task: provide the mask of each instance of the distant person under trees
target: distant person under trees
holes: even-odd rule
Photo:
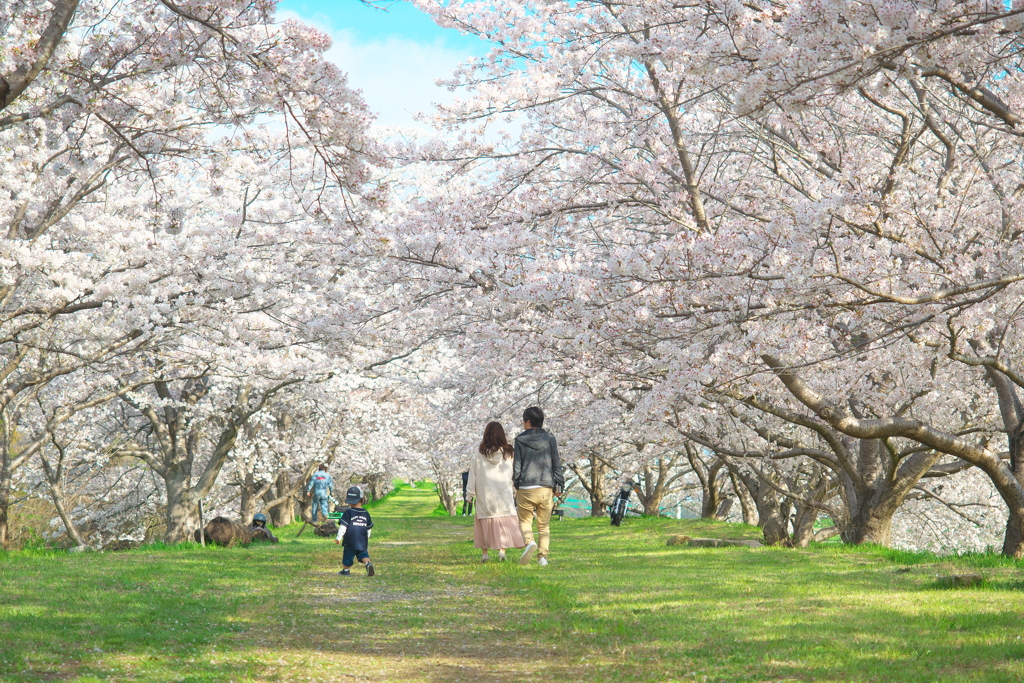
[[[328,520],[330,496],[333,494],[333,481],[331,477],[327,472],[327,464],[321,464],[317,472],[313,474],[307,487],[307,497],[312,497],[312,523],[316,523],[319,510],[324,521]]]
[[[555,438],[543,429],[544,417],[542,409],[538,407],[530,407],[523,412],[523,431],[514,439],[513,472],[513,484],[516,490],[516,502],[521,531],[525,541],[530,542],[533,536],[533,517],[537,518],[539,554],[539,564],[546,567],[550,541],[550,517],[553,509],[555,493],[561,493],[564,488],[563,470]]]
[[[468,486],[470,478],[470,471],[469,470],[462,472],[463,491],[463,503],[462,516],[467,516],[467,507],[469,516],[473,514],[473,501],[471,497],[468,493]]]

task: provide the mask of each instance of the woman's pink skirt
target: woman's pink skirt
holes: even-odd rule
[[[475,519],[474,528],[474,547],[481,549],[521,548],[526,545],[523,539],[517,515],[480,519]]]

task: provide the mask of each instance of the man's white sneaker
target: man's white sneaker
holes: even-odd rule
[[[548,560],[544,557],[540,557],[538,563],[541,566],[547,566],[548,564]]]
[[[524,550],[519,560],[519,564],[524,565],[528,564],[538,547],[536,543],[532,541],[530,541]]]

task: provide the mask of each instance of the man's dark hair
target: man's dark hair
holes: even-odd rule
[[[529,423],[532,428],[543,428],[544,414],[541,408],[536,406],[533,406],[526,409],[523,414],[523,421]]]
[[[322,471],[327,471],[328,468],[326,464],[327,463],[323,463],[319,465],[319,470]]]

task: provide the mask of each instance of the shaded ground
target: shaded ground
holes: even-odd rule
[[[664,546],[669,535],[756,538],[756,528],[710,522],[632,519],[616,530],[604,519],[554,522],[552,565],[477,564],[469,518],[430,517],[437,501],[432,491],[405,489],[373,511],[376,527],[370,546],[379,575],[338,577],[340,553],[331,540],[298,533],[298,525],[281,531],[281,545],[229,549],[171,548],[91,555],[32,553],[0,554],[0,681],[528,681],[805,681],[1024,681],[1024,649],[1019,626],[1024,600],[1019,564],[987,555],[946,562],[930,556],[827,544],[808,550],[726,548],[696,549]],[[954,591],[937,590],[934,576],[952,571],[981,571],[989,580],[984,588]]]

